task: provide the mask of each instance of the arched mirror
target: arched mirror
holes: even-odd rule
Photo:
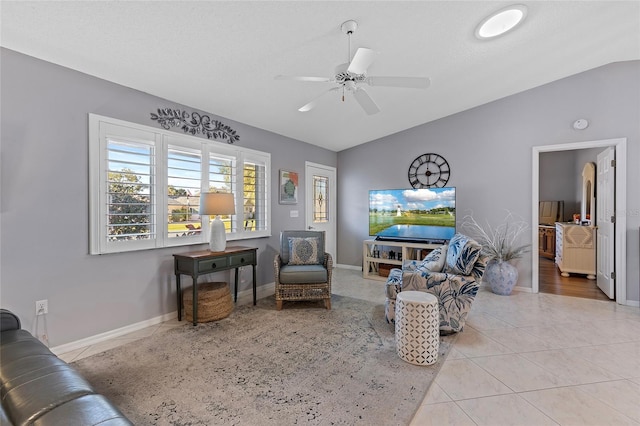
[[[590,162],[584,165],[582,175],[583,181],[582,190],[581,213],[581,221],[583,222],[588,221],[589,225],[594,226],[596,222],[595,221],[596,204],[595,195],[595,164]]]

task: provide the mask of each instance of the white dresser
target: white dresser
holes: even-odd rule
[[[568,277],[570,273],[586,274],[588,279],[596,279],[596,231],[595,227],[578,225],[569,223],[562,223],[556,222],[556,245],[555,262],[560,270],[562,276]]]

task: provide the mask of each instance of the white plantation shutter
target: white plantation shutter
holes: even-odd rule
[[[219,152],[211,152],[209,156],[208,173],[206,183],[202,191],[209,192],[236,193],[237,189],[236,180],[237,161],[235,155],[224,155]],[[220,218],[224,225],[227,233],[236,232],[235,219],[236,215],[222,215]],[[238,210],[236,205],[236,211]]]
[[[153,147],[146,144],[107,138],[107,165],[105,178],[107,182],[107,193],[105,198],[107,215],[106,222],[108,241],[119,241],[149,239],[155,238],[155,226],[156,222],[152,207],[152,184],[154,169],[152,162],[153,158]]]
[[[266,159],[255,156],[247,156],[244,162],[243,177],[244,188],[242,201],[243,207],[244,221],[242,225],[245,232],[254,232],[259,233],[267,230],[268,206],[267,198],[268,192],[266,189],[267,169]]]
[[[200,149],[194,149],[169,143],[167,153],[167,217],[165,221],[168,238],[188,238],[198,237],[202,230],[202,222],[198,212],[199,206],[199,198],[202,174],[202,154]]]
[[[227,240],[235,240],[270,236],[269,199],[270,154],[109,118],[89,114],[90,194],[90,254],[98,254],[183,245],[208,243],[210,217],[198,215],[200,193],[209,191],[230,192],[236,195],[236,214],[222,218],[228,233]]]

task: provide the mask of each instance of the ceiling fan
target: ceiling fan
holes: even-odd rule
[[[430,79],[426,77],[369,76],[365,74],[379,52],[366,48],[359,48],[351,60],[351,48],[350,37],[357,28],[357,22],[352,19],[341,24],[341,30],[349,36],[349,58],[350,62],[338,65],[335,69],[335,75],[331,77],[314,77],[278,75],[274,79],[308,82],[336,83],[335,87],[330,88],[308,103],[299,108],[299,112],[306,112],[316,107],[320,99],[329,93],[342,91],[342,101],[345,101],[345,93],[349,92],[368,115],[379,113],[380,108],[364,89],[362,85],[406,88],[425,89],[430,86]]]

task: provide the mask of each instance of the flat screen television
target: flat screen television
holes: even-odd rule
[[[441,188],[369,190],[369,236],[375,236],[377,240],[402,241],[433,243],[444,243],[452,238],[456,230],[456,192],[455,187],[445,187]]]

